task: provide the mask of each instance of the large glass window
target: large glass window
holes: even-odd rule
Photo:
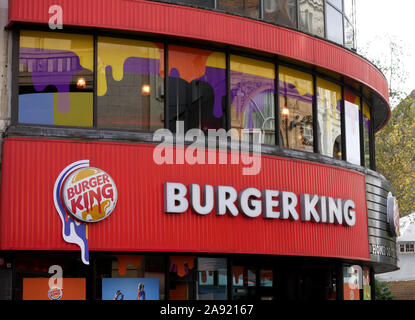
[[[227,300],[227,260],[224,258],[198,258],[198,279],[197,300]]]
[[[282,147],[312,152],[317,148],[321,154],[342,160],[342,147],[346,149],[346,161],[359,165],[364,158],[364,165],[370,168],[372,135],[370,111],[367,104],[360,105],[360,96],[353,95],[345,87],[344,132],[342,132],[342,91],[340,86],[321,78],[317,82],[317,114],[313,114],[313,98],[314,90],[313,75],[284,66],[279,66],[279,132],[275,132],[275,76],[275,63],[235,54],[229,56],[230,70],[226,69],[227,55],[223,52],[173,45],[168,46],[168,62],[164,62],[165,52],[164,44],[138,40],[98,36],[97,41],[97,84],[94,85],[93,36],[41,32],[21,31],[19,61],[19,77],[18,122],[26,124],[81,126],[94,126],[94,87],[96,91],[96,127],[152,132],[166,126],[174,132],[179,121],[184,123],[184,131],[197,127],[203,130],[227,128],[227,120],[232,128],[232,139],[265,144],[274,145],[277,133]],[[360,147],[359,117],[363,117],[363,147]],[[167,110],[165,115],[165,95],[168,99]],[[164,68],[168,65],[167,80]],[[228,79],[230,91],[226,92]],[[346,143],[342,146],[342,134]],[[318,147],[314,140],[318,135]]]
[[[317,81],[318,126],[319,148],[320,153],[327,156],[339,159],[342,159],[341,122],[341,114],[342,102],[341,87],[323,79],[318,78]]]
[[[133,129],[147,131],[153,131],[164,126],[163,116],[164,112],[164,73],[161,61],[164,49],[162,45],[156,43],[118,38],[98,37],[98,53],[97,126],[105,128]]]
[[[34,31],[21,31],[20,35],[18,119],[18,123],[48,125],[75,126],[88,127],[93,125],[93,53],[93,37],[88,35],[70,34]]]
[[[299,28],[303,31],[320,37],[324,37],[325,33],[324,24],[325,26],[324,19],[324,9],[323,0],[299,0]]]
[[[259,19],[259,0],[217,0],[217,8],[224,11],[229,13],[233,13],[241,15],[252,18]]]
[[[371,126],[371,119],[369,106],[364,102],[363,103],[363,127],[364,157],[364,166],[370,168],[371,164],[370,148],[370,144]]]
[[[360,97],[357,96],[346,90],[345,91],[345,126],[346,148],[346,157],[348,162],[358,165],[361,165],[360,140],[360,121],[359,117],[360,111]]]
[[[280,136],[283,147],[313,152],[313,139],[313,80],[312,75],[292,69],[284,67],[279,67],[279,88],[280,110]]]
[[[326,7],[326,19],[327,39],[328,39],[337,43],[343,45],[343,17],[342,13],[329,4],[327,2]]]
[[[262,61],[234,55],[231,55],[230,62],[230,90],[231,112],[231,127],[238,131],[238,137],[232,137],[244,141],[250,141],[251,135],[255,143],[275,144],[275,106],[274,108],[275,69],[274,64]]]
[[[263,10],[264,20],[266,21],[275,23],[284,26],[295,28],[297,27],[297,7],[296,0],[264,0],[263,5],[264,6]]]
[[[97,287],[96,293],[98,299],[107,300],[165,300],[165,263],[164,257],[160,256],[128,255],[130,254],[117,254],[115,255],[98,255],[96,260],[97,276]]]
[[[168,63],[169,67],[169,124],[170,130],[176,131],[176,121],[183,121],[185,131],[194,128],[199,128],[203,130],[225,128],[225,119],[224,112],[226,104],[226,59],[224,53],[178,46],[169,46],[169,59]]]

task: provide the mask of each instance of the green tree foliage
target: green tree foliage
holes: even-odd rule
[[[375,300],[393,300],[393,297],[388,285],[385,282],[379,281],[375,279]]]
[[[401,217],[407,215],[415,210],[415,98],[415,92],[414,92],[393,109],[390,121],[376,136],[376,169],[389,180],[394,188],[395,194],[398,200]]]

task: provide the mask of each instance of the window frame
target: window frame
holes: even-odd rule
[[[314,69],[308,69],[284,60],[280,59],[278,55],[264,56],[244,52],[227,46],[223,48],[191,43],[165,37],[160,37],[137,35],[118,34],[114,32],[98,31],[79,30],[74,28],[69,28],[61,32],[69,33],[76,33],[93,35],[94,43],[94,62],[93,117],[93,127],[87,127],[67,126],[51,125],[23,124],[18,123],[18,116],[19,72],[12,72],[11,117],[11,125],[18,127],[58,128],[63,129],[76,129],[92,131],[124,132],[148,134],[150,132],[133,129],[129,129],[97,128],[97,75],[98,53],[97,49],[99,36],[112,37],[117,37],[135,40],[158,42],[164,44],[164,68],[165,72],[164,83],[164,128],[168,128],[168,97],[168,79],[169,45],[177,45],[185,47],[196,48],[225,53],[226,73],[226,106],[224,106],[226,130],[231,129],[230,116],[230,55],[235,54],[240,56],[271,63],[275,66],[274,104],[275,122],[275,145],[262,145],[268,147],[274,147],[281,149],[285,149],[282,145],[279,135],[280,124],[279,81],[279,67],[283,66],[309,74],[313,77],[313,119],[314,153],[321,157],[328,158],[320,153],[317,132],[317,77],[331,82],[340,86],[342,91],[342,103],[344,107],[344,90],[347,90],[359,97],[361,101],[366,103],[370,110],[372,120],[373,118],[373,110],[372,103],[364,96],[363,89],[358,90],[349,86],[342,80],[337,80]],[[12,65],[13,70],[19,70],[20,38],[20,29],[24,30],[29,27],[24,26],[13,29],[12,42],[13,42]],[[369,169],[376,170],[375,165],[374,124],[371,120],[371,127],[369,139],[370,157],[370,165]],[[32,26],[31,30],[45,31],[54,32],[45,28]],[[345,153],[343,149],[341,161],[345,162]],[[363,136],[361,133],[360,149],[363,148],[362,142]],[[363,124],[360,120],[360,130],[363,130]],[[342,126],[344,121],[344,114],[341,118]],[[344,130],[342,127],[342,140],[344,136]],[[365,167],[362,159],[361,167]],[[346,144],[342,142],[342,149]]]

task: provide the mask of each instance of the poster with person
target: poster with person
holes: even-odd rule
[[[159,278],[102,278],[102,300],[159,300]]]

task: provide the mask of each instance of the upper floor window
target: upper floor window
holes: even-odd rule
[[[260,2],[259,0],[231,0],[233,1],[225,0],[217,0],[217,8],[226,12],[242,15],[247,17],[259,19],[260,18],[259,14]]]
[[[240,137],[232,137],[244,141],[249,141],[251,135],[256,143],[275,144],[275,106],[274,102],[275,82],[275,66],[271,63],[239,56],[231,55],[230,60],[230,90],[231,112],[231,127],[238,131]]]
[[[364,166],[369,168],[371,164],[370,140],[371,138],[372,131],[371,122],[371,118],[370,109],[368,105],[364,102],[363,103],[363,116],[362,114],[363,122],[363,142],[364,162]]]
[[[103,128],[132,129],[146,131],[153,131],[164,126],[164,67],[161,62],[164,55],[163,44],[119,38],[98,37],[98,73],[97,96],[97,126]]]
[[[317,123],[319,142],[319,150],[321,154],[338,159],[342,159],[342,145],[341,116],[342,100],[341,87],[331,82],[318,78],[317,81],[317,100],[318,116]]]
[[[344,37],[343,30],[343,16],[341,12],[327,2],[326,5],[326,25],[327,39],[328,39],[337,43],[342,44],[343,44]]]
[[[93,58],[94,52],[93,47],[93,36],[87,35],[30,31],[21,31],[20,36],[18,119],[19,123],[49,125],[55,125],[89,127],[93,125],[93,98],[94,76]]]
[[[346,150],[346,160],[351,163],[358,165],[362,164],[361,163],[361,155],[360,148],[355,147],[360,145],[360,112],[361,108],[360,103],[360,98],[347,90],[345,90],[345,128]]]
[[[21,31],[19,59],[19,86],[17,112],[13,112],[13,121],[22,124],[80,127],[88,127],[153,132],[160,128],[168,128],[174,132],[179,121],[184,123],[184,131],[198,127],[203,130],[214,129],[232,129],[233,139],[258,143],[311,152],[315,151],[325,156],[346,160],[350,163],[369,167],[373,161],[373,127],[370,109],[364,98],[353,93],[353,89],[341,86],[293,65],[278,64],[269,60],[211,49],[183,46],[134,39],[109,37],[46,32]]]
[[[295,28],[297,27],[297,0],[264,0],[263,5],[264,6],[263,10],[264,20],[278,24],[284,26]]]
[[[226,58],[224,53],[200,49],[171,45],[169,48],[169,57],[168,66],[169,70],[168,83],[168,101],[169,107],[168,113],[170,130],[175,131],[177,121],[184,121],[184,130],[188,130],[194,128],[199,128],[203,130],[225,128],[225,117],[224,110],[226,94]]]
[[[316,35],[322,37],[325,35],[324,8],[323,0],[299,0],[299,29],[305,32]]]
[[[289,68],[285,67],[279,67],[279,82],[280,118],[281,142],[284,147],[312,152],[314,151],[313,128],[313,79],[312,75]]]

